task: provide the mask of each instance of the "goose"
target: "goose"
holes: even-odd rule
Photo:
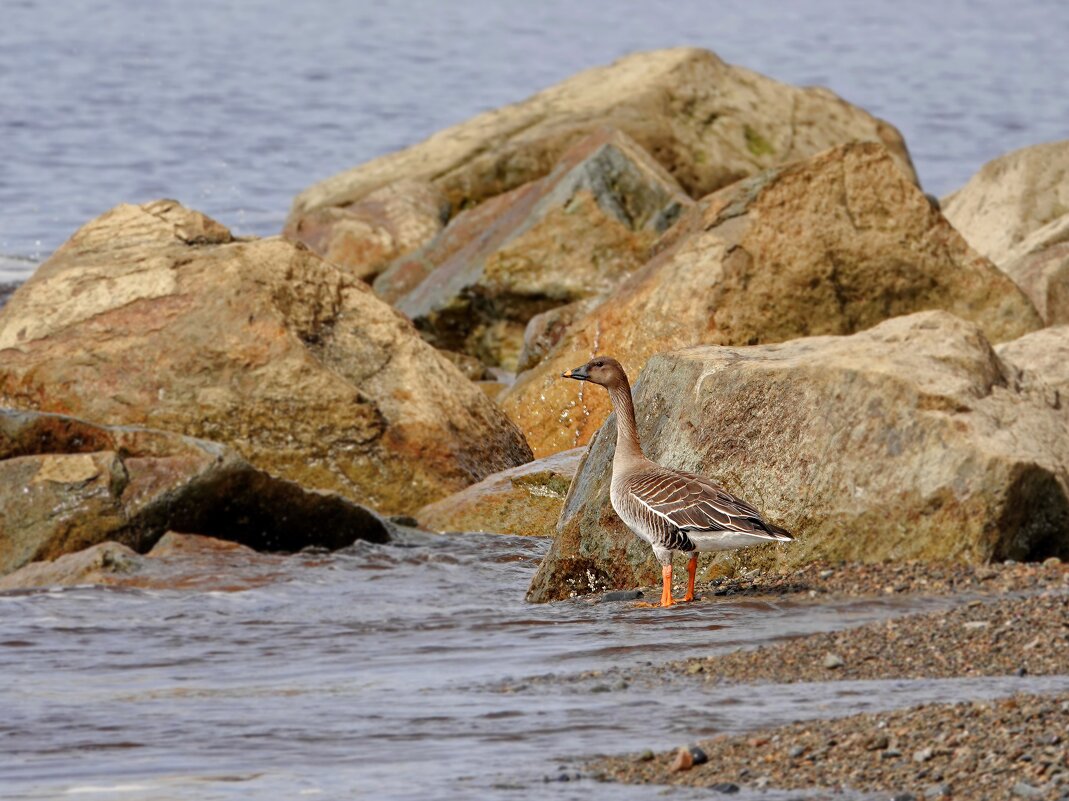
[[[659,604],[639,603],[643,606],[668,607],[680,602],[671,596],[673,551],[689,553],[687,590],[682,602],[693,601],[698,552],[734,550],[772,542],[789,542],[794,540],[789,531],[765,521],[756,508],[707,478],[658,465],[645,457],[638,438],[631,389],[626,373],[616,358],[597,356],[584,365],[563,373],[562,377],[593,383],[607,388],[616,417],[617,443],[612,465],[610,499],[614,511],[634,533],[651,545],[654,554],[662,566],[662,592]]]

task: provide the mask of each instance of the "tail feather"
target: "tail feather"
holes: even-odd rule
[[[793,541],[794,537],[790,532],[783,528],[765,521],[765,527],[769,533],[773,535],[778,539],[784,541]]]

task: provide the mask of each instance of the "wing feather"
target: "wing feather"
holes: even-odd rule
[[[730,493],[720,485],[701,476],[662,468],[657,468],[633,477],[628,483],[628,491],[637,501],[680,531],[721,531],[745,533],[773,540],[792,540],[787,531],[764,521],[755,507]]]

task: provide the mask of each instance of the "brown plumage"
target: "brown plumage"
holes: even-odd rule
[[[692,554],[688,564],[688,588],[684,601],[693,601],[697,551],[732,550],[775,541],[789,541],[793,539],[787,531],[765,521],[754,507],[707,478],[661,466],[644,457],[639,443],[629,382],[621,365],[612,357],[598,356],[586,364],[565,373],[565,377],[596,383],[608,389],[617,420],[617,444],[613,461],[610,497],[613,508],[630,529],[649,543],[662,566],[663,587],[660,606],[669,606],[676,602],[671,595],[672,555],[676,550]]]

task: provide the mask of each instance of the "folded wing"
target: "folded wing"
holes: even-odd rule
[[[706,478],[688,473],[659,468],[633,476],[628,483],[628,492],[646,508],[683,532],[712,532],[717,531],[736,532],[778,541],[788,541],[793,539],[787,531],[763,520],[759,512],[752,505],[728,492],[722,487]]]

